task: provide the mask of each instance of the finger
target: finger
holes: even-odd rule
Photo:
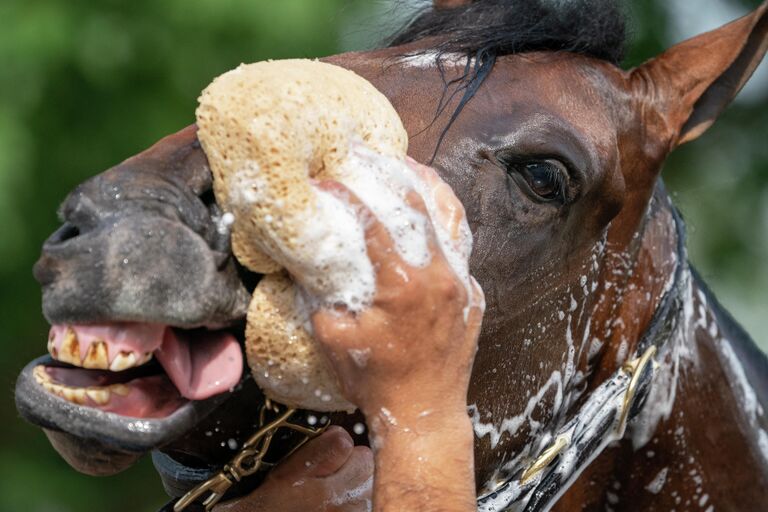
[[[436,218],[433,220],[441,225],[449,235],[451,240],[455,243],[460,243],[459,238],[461,234],[460,227],[466,215],[463,205],[456,196],[453,190],[439,175],[434,168],[421,164],[407,156],[407,162],[411,168],[417,175],[427,186],[434,201]]]
[[[470,306],[477,308],[482,312],[484,312],[486,306],[484,293],[481,286],[473,276],[470,276],[471,294],[470,302]]]
[[[247,496],[232,499],[216,505],[213,509],[213,512],[249,512],[254,510],[258,510],[256,503],[260,500],[256,497],[257,491]]]
[[[265,483],[255,489],[247,495],[238,497],[220,503],[213,507],[213,512],[251,512],[263,510],[265,503],[269,498],[265,499],[265,494],[268,495],[274,492],[269,484]]]
[[[406,196],[406,203],[413,209],[422,215],[424,219],[424,223],[425,235],[428,249],[433,256],[438,255],[442,256],[442,251],[439,245],[435,231],[432,218],[421,195],[415,191],[411,190]]]
[[[470,276],[471,295],[469,299],[469,315],[467,321],[467,328],[476,330],[475,335],[476,337],[478,335],[482,323],[482,319],[485,311],[485,301],[484,292],[474,277]]]
[[[374,473],[374,457],[371,449],[363,446],[356,446],[348,461],[341,470],[332,476],[329,481],[333,487],[342,491],[336,493],[335,502],[340,505],[350,505],[367,501],[371,499]]]
[[[344,319],[339,319],[335,312],[322,310],[312,314],[312,320],[314,331],[314,337],[320,349],[326,356],[335,374],[343,396],[353,404],[358,405],[354,376],[360,372],[360,358],[358,354],[367,347],[361,347],[360,328],[359,319],[350,314]]]
[[[332,426],[319,436],[311,440],[274,469],[270,476],[283,479],[297,480],[308,477],[322,478],[333,474],[343,467],[353,453],[354,444],[352,438],[342,427]]]
[[[466,214],[462,203],[458,200],[450,186],[443,182],[441,182],[432,193],[435,200],[437,215],[453,243],[458,245],[462,243],[462,223],[465,222]]]
[[[317,184],[318,188],[330,193],[351,206],[354,210],[363,227],[368,256],[372,264],[380,270],[386,269],[393,264],[400,264],[401,260],[387,228],[365,204],[348,188],[340,182],[326,180]]]
[[[347,311],[341,312],[334,309],[321,309],[312,313],[311,319],[315,336],[323,345],[328,345],[330,349],[341,348],[337,345],[342,345],[348,332],[353,332],[357,326],[357,320],[354,314]]]
[[[373,476],[374,472],[374,457],[371,448],[364,446],[355,446],[347,462],[333,477],[333,479],[344,481],[357,484],[361,484]]]
[[[406,155],[406,162],[413,171],[416,172],[420,179],[429,183],[432,184],[439,180],[439,177],[435,170],[432,167],[422,164],[411,157]]]

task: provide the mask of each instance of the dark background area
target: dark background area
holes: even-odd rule
[[[56,208],[67,192],[81,181],[150,146],[154,141],[194,121],[197,94],[217,75],[239,64],[268,58],[313,57],[373,46],[410,14],[417,2],[357,0],[3,0],[0,4],[0,313],[3,354],[0,364],[0,511],[66,512],[108,510],[112,512],[156,510],[165,497],[148,459],[115,478],[91,478],[74,473],[52,450],[41,431],[22,422],[14,410],[12,391],[16,374],[26,362],[44,352],[48,327],[40,312],[39,290],[30,272],[42,242],[57,226]],[[768,121],[768,74],[764,64],[754,84],[703,138],[676,151],[665,168],[666,179],[689,223],[691,257],[723,301],[765,349],[768,342]],[[759,3],[755,0],[641,0],[633,3],[633,38],[627,66],[635,65],[677,41],[741,15]]]

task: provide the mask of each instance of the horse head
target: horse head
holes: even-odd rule
[[[768,48],[768,3],[730,24],[677,45],[634,69],[618,67],[624,38],[622,19],[610,2],[538,3],[444,0],[415,19],[389,48],[330,56],[325,61],[351,69],[374,84],[393,103],[410,135],[410,156],[433,166],[462,201],[476,242],[470,266],[486,294],[487,308],[468,401],[475,425],[478,492],[496,496],[557,437],[614,378],[619,384],[625,364],[640,354],[657,322],[670,322],[670,328],[652,336],[657,367],[628,419],[619,407],[598,451],[571,453],[589,459],[552,490],[565,506],[613,504],[621,488],[637,507],[675,503],[676,498],[706,500],[700,486],[690,485],[690,464],[672,467],[675,438],[672,427],[684,429],[689,447],[703,453],[720,443],[749,455],[731,477],[741,482],[768,481],[768,455],[758,449],[766,438],[762,405],[767,387],[765,372],[722,363],[725,337],[741,337],[690,272],[685,259],[682,224],[659,179],[663,161],[675,147],[701,136],[742,87]],[[34,274],[43,287],[43,310],[51,324],[105,324],[120,322],[158,326],[189,337],[192,352],[200,330],[227,332],[240,339],[249,293],[260,276],[245,271],[232,257],[227,230],[211,192],[211,175],[194,127],[188,127],[74,189],[60,210],[63,226],[46,241]],[[33,380],[35,364],[20,375],[16,399],[24,416],[46,429],[55,447],[78,470],[98,474],[119,472],[148,450],[158,450],[189,465],[221,464],[231,455],[219,447],[226,438],[239,442],[251,431],[260,394],[250,382],[205,400],[186,402],[171,415],[141,419],[124,417],[53,395]],[[703,407],[675,395],[684,388],[701,399],[714,400],[719,392],[751,394],[752,402],[726,409],[737,421],[726,429],[698,432],[676,414],[683,409],[692,421]],[[689,482],[654,494],[643,488],[668,465],[663,478]],[[723,483],[707,493],[710,502],[736,503]],[[754,485],[740,497],[746,505],[765,503]],[[716,470],[701,456],[696,462],[699,476]],[[718,376],[719,385],[702,385],[704,368]],[[360,419],[341,415],[332,421],[349,426]],[[637,451],[650,442],[657,457]],[[750,386],[740,388],[738,371]],[[730,354],[750,352],[738,345]]]

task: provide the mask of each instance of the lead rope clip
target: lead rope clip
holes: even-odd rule
[[[279,429],[284,428],[298,432],[305,437],[290,451],[283,458],[287,458],[307,441],[321,434],[327,427],[329,423],[317,428],[303,426],[289,421],[297,410],[293,408],[286,408],[281,414],[279,405],[267,399],[259,411],[259,428],[243,445],[242,449],[215,475],[192,489],[175,503],[173,508],[174,512],[181,512],[193,503],[208,494],[202,503],[206,511],[210,512],[233,485],[246,477],[256,473],[268,464],[264,460],[275,434]],[[267,423],[266,415],[268,411],[278,415],[272,420]]]
[[[622,370],[630,376],[630,380],[624,395],[619,421],[616,427],[617,432],[622,433],[626,425],[627,419],[642,376],[647,366],[656,353],[656,347],[652,345],[646,349],[642,356],[636,358],[624,364]],[[525,485],[549,466],[561,452],[571,444],[571,436],[564,432],[556,437],[553,443],[546,448],[523,472],[519,481],[521,485]]]

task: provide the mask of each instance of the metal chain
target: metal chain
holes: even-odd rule
[[[214,507],[234,484],[268,466],[275,465],[264,461],[275,434],[281,429],[287,429],[303,434],[303,438],[293,449],[280,459],[284,460],[305,443],[323,432],[330,422],[318,427],[309,427],[289,421],[298,409],[286,407],[266,399],[259,412],[259,427],[256,432],[247,439],[240,450],[216,475],[195,487],[177,501],[173,508],[174,512],[181,512],[206,494],[210,493],[208,497],[204,499],[203,504],[207,512],[211,511]],[[267,413],[275,414],[274,418],[267,422]]]

